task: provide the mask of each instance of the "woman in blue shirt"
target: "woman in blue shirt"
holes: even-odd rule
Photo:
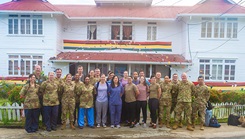
[[[121,96],[123,95],[124,90],[121,84],[120,84],[118,76],[114,76],[112,79],[111,86],[109,93],[110,97],[109,100],[109,104],[111,120],[111,127],[113,128],[115,127],[120,128],[120,123],[119,125],[121,118],[122,102]]]

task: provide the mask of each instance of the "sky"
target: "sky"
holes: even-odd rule
[[[168,6],[190,6],[194,5],[200,1],[202,0],[153,0],[153,1],[152,5],[155,6],[161,5]],[[51,3],[54,4],[79,4],[94,5],[94,0],[47,0]],[[12,0],[0,0],[0,4],[11,1]],[[241,0],[234,0],[232,1],[238,2]],[[245,4],[245,0],[242,4],[244,6]]]

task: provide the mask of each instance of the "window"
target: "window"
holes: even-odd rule
[[[8,32],[10,34],[21,34],[21,35],[25,34],[42,35],[43,33],[43,25],[42,16],[40,15],[32,15],[34,16],[28,15],[9,15],[8,24],[9,27]]]
[[[156,24],[155,22],[148,22],[147,31],[147,40],[154,41],[152,40],[156,40],[157,29]]]
[[[21,75],[23,76],[28,75],[32,73],[34,69],[37,64],[41,66],[42,68],[42,62],[43,56],[37,55],[9,55],[8,64],[9,69],[8,70],[9,75],[14,75],[18,76]]]
[[[206,80],[235,80],[235,64],[236,60],[231,60],[213,59],[200,59],[199,62],[200,63],[199,68],[199,75],[203,75],[204,76]]]
[[[201,31],[201,37],[204,38],[237,38],[238,27],[237,18],[213,18],[215,19],[209,18],[202,18]]]
[[[132,36],[133,30],[132,22],[123,22],[121,25],[121,22],[112,22],[111,31],[111,39],[114,40],[132,40]]]
[[[90,21],[88,22],[87,31],[87,39],[90,40],[96,40],[97,38],[97,27],[96,22],[92,22]]]

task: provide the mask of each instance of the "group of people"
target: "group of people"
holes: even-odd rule
[[[149,107],[151,120],[149,127],[156,129],[158,119],[158,127],[161,128],[165,123],[167,128],[170,128],[170,121],[171,113],[174,112],[175,117],[172,129],[175,129],[182,126],[181,116],[184,109],[187,121],[187,129],[193,131],[195,127],[195,121],[198,113],[201,122],[200,129],[204,130],[203,126],[205,118],[206,104],[210,96],[208,89],[204,82],[204,78],[201,76],[198,77],[198,85],[195,86],[192,82],[188,81],[186,73],[182,73],[181,80],[178,80],[178,74],[172,74],[172,80],[166,75],[162,81],[160,71],[150,78],[150,82],[144,77],[144,71],[137,72],[133,72],[133,76],[129,76],[127,71],[124,71],[122,79],[111,71],[108,72],[108,76],[100,73],[100,69],[91,70],[87,75],[83,75],[83,66],[78,66],[77,73],[73,76],[69,73],[62,80],[62,69],[56,69],[55,72],[49,72],[47,78],[41,74],[41,67],[36,64],[34,73],[29,75],[28,83],[21,89],[20,96],[25,98],[24,105],[24,109],[26,118],[25,129],[28,133],[36,132],[38,128],[39,115],[42,114],[42,124],[46,127],[46,131],[57,130],[57,125],[61,123],[61,131],[66,128],[67,117],[69,120],[71,129],[75,129],[75,123],[77,122],[78,127],[82,129],[86,125],[91,128],[98,127],[107,127],[108,124],[113,128],[121,128],[120,123],[124,123],[131,128],[142,125],[144,127],[147,127],[147,106]],[[141,111],[143,116],[142,124],[140,122]]]

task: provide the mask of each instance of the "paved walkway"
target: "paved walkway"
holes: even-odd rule
[[[115,139],[120,138],[124,139],[139,138],[147,139],[154,138],[154,139],[161,138],[230,138],[245,139],[245,128],[232,126],[227,126],[227,124],[222,124],[221,128],[216,128],[206,127],[204,131],[199,130],[198,125],[194,131],[187,131],[185,127],[174,130],[169,129],[165,128],[157,128],[157,129],[138,127],[131,129],[127,127],[122,127],[119,129],[113,129],[109,127],[105,128],[98,128],[92,129],[88,128],[71,130],[68,126],[66,130],[59,130],[50,132],[44,131],[38,131],[37,133],[29,134],[24,131],[24,129],[18,129],[0,128],[0,138],[13,139],[21,139],[25,138],[30,139],[56,138],[61,138],[65,139],[69,138],[73,139],[80,138],[92,138],[111,139]]]

